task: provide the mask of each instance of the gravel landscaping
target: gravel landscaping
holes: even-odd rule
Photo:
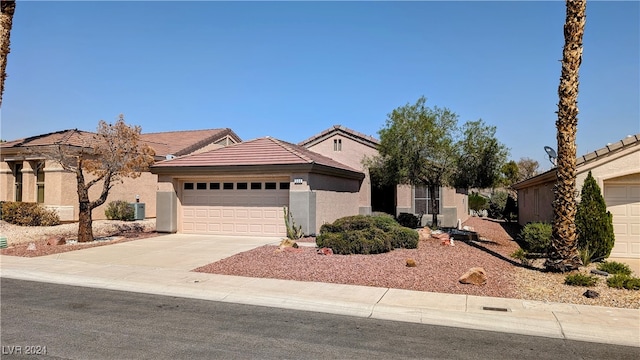
[[[478,242],[454,241],[454,246],[446,245],[432,239],[420,241],[418,249],[398,249],[388,253],[373,255],[317,255],[312,238],[302,240],[298,249],[280,251],[277,246],[263,246],[198,268],[193,271],[230,275],[349,284],[449,293],[526,299],[531,300],[640,309],[640,291],[608,288],[605,277],[600,276],[597,285],[590,288],[564,285],[564,275],[542,272],[542,260],[537,261],[527,267],[509,256],[520,247],[513,239],[515,229],[513,225],[488,219],[473,217],[463,224],[473,228],[481,236]],[[95,246],[101,246],[124,241],[130,241],[155,235],[155,219],[131,222],[107,221],[93,221],[94,236],[101,240],[90,244],[55,246],[46,245],[47,238],[52,235],[63,235],[67,240],[76,238],[78,224],[67,224],[50,227],[20,227],[0,221],[0,234],[8,238],[9,248],[0,251],[4,255],[37,256]],[[460,284],[457,279],[471,267],[483,267],[488,277],[486,285],[478,286]],[[599,293],[598,298],[588,298],[582,295],[588,288]],[[417,267],[406,267],[407,259],[413,259]],[[579,271],[586,273],[595,268],[593,264]],[[36,250],[27,250],[29,243],[36,244]]]

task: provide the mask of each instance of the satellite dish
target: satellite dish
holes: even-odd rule
[[[548,156],[549,156],[549,160],[555,167],[555,161],[557,157],[557,155],[556,151],[552,148],[548,146],[544,146],[544,149]]]

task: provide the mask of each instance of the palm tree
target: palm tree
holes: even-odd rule
[[[569,271],[577,269],[582,264],[577,248],[577,236],[575,222],[575,217],[577,208],[576,193],[576,136],[578,107],[577,101],[579,82],[578,73],[582,58],[585,21],[586,0],[566,0],[566,18],[564,28],[565,45],[563,49],[562,68],[559,89],[558,117],[556,122],[558,155],[557,162],[557,182],[554,189],[555,196],[553,206],[554,217],[551,246],[549,258],[544,264],[547,269],[553,271]]]
[[[13,0],[5,1],[7,0],[1,0],[0,26],[1,31],[0,38],[0,108],[2,103],[2,97],[4,90],[4,84],[6,76],[6,70],[7,56],[10,51],[10,33],[12,26],[12,22],[15,9],[15,1]]]

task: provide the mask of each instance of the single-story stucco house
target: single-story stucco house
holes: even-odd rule
[[[601,189],[608,209],[612,213],[615,237],[615,244],[610,256],[614,258],[627,258],[640,259],[640,134],[635,134],[627,137],[617,142],[600,149],[577,158],[577,190],[580,191],[590,170]],[[555,168],[512,186],[518,192],[518,203],[519,223],[523,225],[532,222],[553,222],[553,212],[552,203],[554,199],[553,188],[557,180]]]
[[[286,234],[284,219],[284,207],[288,207],[297,225],[301,226],[305,234],[316,234],[322,225],[345,216],[383,211],[393,214],[404,212],[427,214],[427,205],[431,200],[424,188],[414,188],[407,186],[380,188],[373,185],[362,159],[377,154],[377,140],[341,126],[335,126],[296,145],[269,137],[260,138],[203,153],[189,155],[156,163],[150,171],[158,176],[157,231],[208,234],[282,236]],[[435,200],[439,202],[444,225],[454,226],[459,218],[463,221],[468,218],[467,196],[452,189],[441,189]]]
[[[38,150],[60,145],[68,147],[89,147],[95,133],[71,129],[0,143],[0,201],[13,201],[36,202],[57,211],[61,221],[78,221],[78,200],[75,174],[63,170],[60,165],[38,154]],[[180,156],[202,152],[242,141],[231,129],[217,129],[140,134],[140,140],[153,148],[156,154],[156,160],[164,160],[168,157]],[[145,172],[137,179],[124,178],[122,183],[115,183],[109,194],[107,202],[93,211],[93,219],[105,219],[104,209],[110,201],[122,200],[134,203],[137,195],[145,206],[145,217],[155,217],[156,207],[157,175]],[[102,188],[99,184],[90,189],[90,199],[97,199]]]

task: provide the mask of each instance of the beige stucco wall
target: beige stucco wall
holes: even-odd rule
[[[616,181],[615,179],[626,176],[640,173],[640,146],[636,146],[624,150],[609,156],[605,156],[590,163],[579,167],[576,177],[576,187],[577,191],[576,196],[579,201],[579,195],[589,171],[591,171],[601,190],[604,191],[605,182]],[[553,222],[553,212],[552,203],[554,199],[553,188],[555,181],[555,177],[551,177],[551,180],[522,189],[518,189],[519,223],[523,225],[530,222]]]
[[[45,181],[45,195],[43,205],[57,211],[62,221],[77,221],[79,209],[77,191],[77,181],[74,173],[64,171],[56,162],[47,160],[44,167]],[[140,194],[140,202],[145,203],[145,217],[150,218],[155,217],[156,187],[157,176],[145,171],[142,176],[136,179],[125,178],[124,183],[116,182],[110,191],[106,203],[93,210],[92,217],[97,220],[106,218],[104,212],[109,202],[117,200],[124,200],[130,202],[135,202],[135,195]],[[23,161],[23,202],[35,202],[37,198],[37,192],[35,174],[32,169],[36,161]],[[2,162],[3,170],[0,174],[0,183],[4,186],[0,192],[1,200],[13,201],[15,197],[14,177],[6,162]],[[90,188],[89,196],[91,201],[96,200],[102,191],[102,181]],[[87,182],[94,178],[89,174],[84,174]]]
[[[308,149],[333,159],[355,169],[366,173],[359,190],[358,201],[359,206],[364,213],[370,213],[371,209],[371,181],[369,173],[363,163],[364,157],[372,157],[378,154],[377,150],[371,147],[339,134],[334,134],[321,142],[308,147]],[[341,140],[341,151],[334,151],[334,140]]]
[[[460,220],[462,222],[466,221],[469,217],[468,200],[467,202],[468,196],[465,194],[458,193],[455,188],[442,188],[442,196],[443,208],[450,208],[455,209],[455,221]]]
[[[15,199],[14,178],[12,171],[8,163],[4,161],[0,161],[0,200],[5,201],[12,201]]]
[[[396,191],[396,216],[402,213],[414,213],[413,196],[413,188],[409,185],[398,185]]]
[[[358,192],[337,192],[322,190],[316,190],[316,232],[319,232],[320,226],[325,223],[330,223],[342,217],[356,215],[360,214],[359,213],[358,199],[359,200]]]

